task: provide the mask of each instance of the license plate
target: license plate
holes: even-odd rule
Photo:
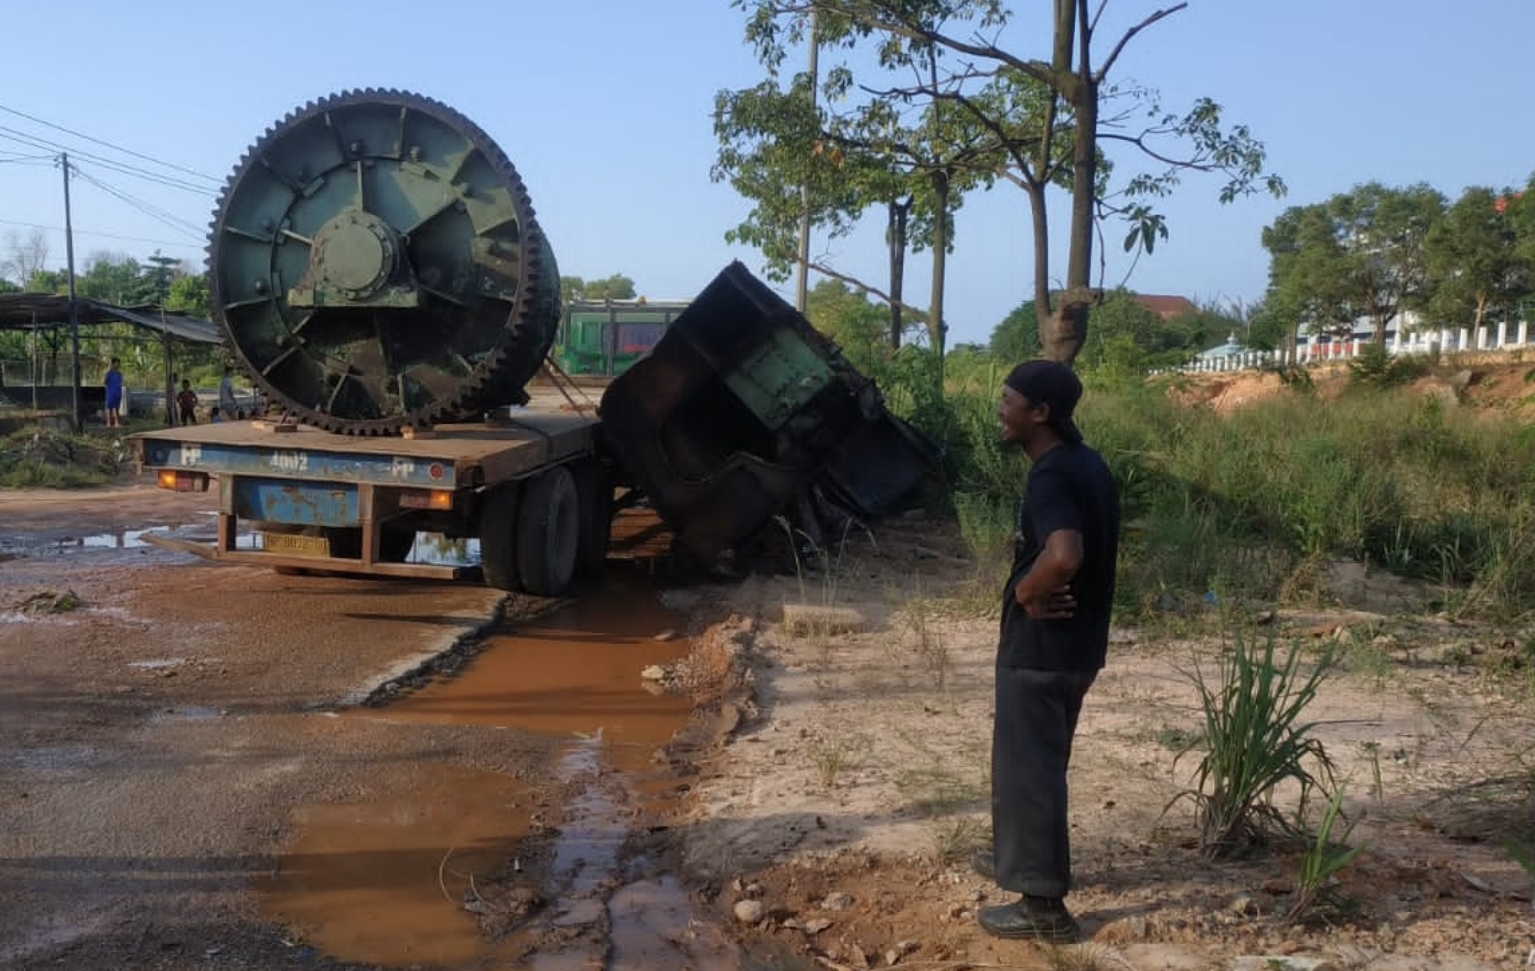
[[[330,557],[329,541],[327,537],[295,534],[262,532],[262,546],[264,551],[290,555],[316,557]]]

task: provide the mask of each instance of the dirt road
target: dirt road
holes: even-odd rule
[[[615,761],[640,766],[687,719],[687,702],[645,694],[638,671],[686,649],[641,630],[605,642],[608,667],[561,682],[571,656],[591,655],[566,625],[520,624],[521,643],[496,648],[502,655],[536,657],[540,672],[510,671],[515,684],[442,700],[422,689],[415,714],[351,706],[382,685],[488,628],[503,603],[501,594],[478,587],[278,575],[261,569],[210,564],[136,543],[135,530],[154,525],[209,527],[210,498],[168,495],[138,483],[130,488],[74,493],[5,493],[0,500],[0,759],[0,968],[147,969],[504,965],[536,950],[550,969],[584,966],[636,931],[608,914],[608,898],[621,891],[669,905],[684,925],[693,917],[685,894],[617,853],[641,810],[614,774]],[[619,593],[641,625],[675,624],[640,595]],[[507,730],[494,714],[509,704],[542,731]],[[636,967],[652,941],[634,940],[625,960]]]

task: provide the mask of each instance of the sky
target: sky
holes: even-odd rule
[[[299,105],[328,94],[367,86],[406,89],[438,99],[467,115],[501,145],[525,182],[563,274],[592,278],[624,273],[649,299],[687,299],[735,258],[760,272],[760,255],[724,241],[750,208],[729,186],[709,179],[717,148],[711,117],[716,91],[751,86],[764,75],[743,38],[744,15],[726,0],[464,0],[444,7],[382,0],[367,3],[271,0],[256,6],[200,0],[74,0],[66,5],[14,4],[2,21],[6,55],[0,59],[0,256],[8,234],[44,227],[53,268],[65,264],[62,176],[48,156],[65,146],[80,173],[71,190],[77,267],[102,252],[144,259],[154,251],[202,264],[207,226],[222,181],[261,132]],[[1527,91],[1527,48],[1535,29],[1535,2],[1506,0],[1190,0],[1187,7],[1135,37],[1114,69],[1116,78],[1156,88],[1170,111],[1207,95],[1267,146],[1268,166],[1289,185],[1282,201],[1262,195],[1220,205],[1215,178],[1192,175],[1161,205],[1172,235],[1134,263],[1118,249],[1124,231],[1108,231],[1103,283],[1227,304],[1261,298],[1270,265],[1259,236],[1286,207],[1319,202],[1371,179],[1398,187],[1425,181],[1453,200],[1467,185],[1522,186],[1535,169],[1535,132]],[[996,323],[1032,294],[1032,246],[1026,201],[1016,188],[1004,184],[968,198],[958,217],[945,297],[952,342],[985,341]],[[883,214],[871,213],[865,230],[846,240],[815,239],[812,248],[843,272],[884,285]],[[1013,0],[1020,17],[1002,45],[1032,58],[1045,52],[1044,0]],[[1120,31],[1168,2],[1109,0],[1099,48]],[[931,262],[920,255],[908,267],[908,293],[926,293]],[[1052,274],[1064,271],[1064,239],[1052,246]],[[1140,170],[1124,155],[1120,172]]]

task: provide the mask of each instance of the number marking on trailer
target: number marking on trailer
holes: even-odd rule
[[[277,471],[289,473],[307,473],[309,469],[309,457],[306,451],[279,451],[272,454],[269,460],[270,467]]]

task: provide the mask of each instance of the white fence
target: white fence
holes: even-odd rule
[[[1528,323],[1521,321],[1514,328],[1504,322],[1491,327],[1427,330],[1419,329],[1408,335],[1399,330],[1385,343],[1390,354],[1418,354],[1487,351],[1506,351],[1526,347],[1528,342]],[[1371,341],[1357,338],[1299,344],[1293,353],[1283,349],[1274,351],[1240,351],[1226,356],[1196,360],[1177,370],[1187,373],[1238,371],[1271,366],[1307,365],[1352,359],[1360,354]]]

